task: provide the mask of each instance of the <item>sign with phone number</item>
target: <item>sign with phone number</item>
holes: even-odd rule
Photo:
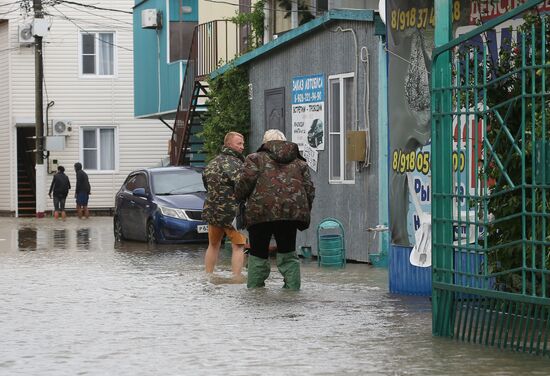
[[[435,25],[435,13],[433,5],[432,7],[428,7],[420,8],[414,7],[406,9],[393,9],[390,14],[390,27],[394,30],[403,30],[410,28],[424,29],[428,26],[433,28]],[[454,1],[453,4],[452,13],[453,21],[459,21],[461,14],[461,6],[460,1]]]

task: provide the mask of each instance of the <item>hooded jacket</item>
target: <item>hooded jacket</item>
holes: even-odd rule
[[[223,146],[220,154],[210,161],[203,173],[202,179],[207,192],[202,214],[202,219],[210,224],[221,227],[230,227],[233,220],[235,218],[238,206],[234,191],[236,181],[241,167],[244,160],[244,156],[236,151],[225,146]]]
[[[245,220],[248,227],[255,224],[281,220],[298,221],[300,230],[306,229],[310,222],[310,213],[315,193],[315,189],[311,179],[308,165],[300,154],[296,144],[288,141],[269,141],[262,145],[257,152],[249,155],[246,159],[235,189],[237,199],[246,201]]]

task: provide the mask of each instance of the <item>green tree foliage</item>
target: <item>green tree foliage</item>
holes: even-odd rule
[[[248,74],[246,69],[242,67],[236,67],[213,79],[209,80],[208,110],[204,116],[204,129],[200,136],[204,139],[204,150],[208,155],[209,160],[219,153],[223,144],[224,137],[227,132],[233,131],[238,132],[244,135],[246,140],[249,133],[250,125],[250,105],[248,97]]]
[[[265,0],[258,0],[252,7],[252,11],[250,12],[240,13],[229,19],[234,23],[239,26],[248,28],[249,32],[247,36],[247,51],[252,50],[262,45],[264,34],[264,10]]]
[[[485,149],[485,165],[489,195],[488,200],[479,200],[476,204],[481,215],[490,213],[493,218],[488,225],[486,239],[481,239],[489,251],[490,271],[497,273],[500,289],[527,294],[541,294],[542,279],[546,279],[547,290],[550,288],[550,276],[544,277],[543,269],[550,269],[550,221],[546,213],[550,213],[550,193],[548,188],[544,189],[540,171],[546,167],[545,161],[537,158],[543,139],[550,146],[550,128],[548,122],[550,118],[550,102],[548,91],[550,84],[550,71],[548,61],[542,66],[542,54],[546,54],[550,47],[549,17],[530,13],[524,16],[525,22],[520,29],[525,36],[525,44],[519,37],[517,42],[505,41],[499,53],[498,62],[489,58],[484,67],[482,56],[474,47],[463,55],[473,74],[462,78],[462,85],[480,88],[470,90],[469,106],[480,108],[473,98],[486,98],[487,112],[487,129]],[[546,46],[542,45],[544,33]],[[542,17],[547,18],[543,24]],[[488,84],[482,85],[485,79]],[[462,96],[462,104],[466,98]],[[548,145],[546,153],[550,153]]]
[[[298,1],[298,11],[299,13],[298,18],[299,26],[315,18],[315,15],[311,13],[308,6],[304,0],[279,0],[279,5],[287,11],[284,17],[286,18],[290,17],[292,8],[292,2]]]

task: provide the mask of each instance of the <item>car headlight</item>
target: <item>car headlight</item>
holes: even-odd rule
[[[186,214],[184,210],[180,209],[167,207],[158,205],[158,207],[161,213],[166,216],[181,219],[189,220],[189,218]]]

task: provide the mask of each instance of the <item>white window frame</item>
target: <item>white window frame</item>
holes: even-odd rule
[[[346,128],[345,115],[345,99],[348,98],[352,101],[352,110],[357,112],[353,98],[355,94],[352,89],[351,95],[345,95],[344,90],[344,79],[351,78],[355,81],[355,74],[351,72],[349,73],[345,73],[328,76],[328,135],[327,140],[329,155],[329,184],[355,184],[355,161],[346,161],[346,134],[348,130],[356,130],[357,125],[352,122],[350,129]],[[339,105],[340,109],[339,113],[340,127],[340,132],[333,132],[332,115],[332,83],[337,80],[339,82],[340,92]],[[330,144],[332,141],[332,135],[339,135],[340,149],[339,147],[340,155],[340,179],[333,179],[332,166],[333,166],[332,149]],[[351,164],[351,178],[344,180],[347,163]],[[354,117],[355,112],[352,115],[352,120]]]
[[[96,134],[97,156],[97,166],[101,166],[101,154],[100,129],[114,129],[114,169],[110,170],[92,169],[87,168],[83,167],[87,173],[96,174],[109,174],[118,172],[119,168],[119,151],[118,144],[119,146],[118,133],[118,126],[114,125],[98,126],[81,126],[79,130],[79,159],[84,165],[84,156],[83,135],[84,131],[95,130]]]
[[[87,79],[91,78],[98,79],[108,79],[117,77],[118,73],[117,64],[118,59],[117,48],[116,49],[117,41],[117,35],[116,31],[108,30],[100,30],[98,31],[81,31],[78,36],[78,63],[79,77]],[[99,33],[109,33],[113,34],[113,75],[101,75],[97,73],[97,69],[99,65]],[[89,35],[94,34],[95,48],[95,61],[96,73],[92,74],[88,73],[83,73],[83,35]]]

